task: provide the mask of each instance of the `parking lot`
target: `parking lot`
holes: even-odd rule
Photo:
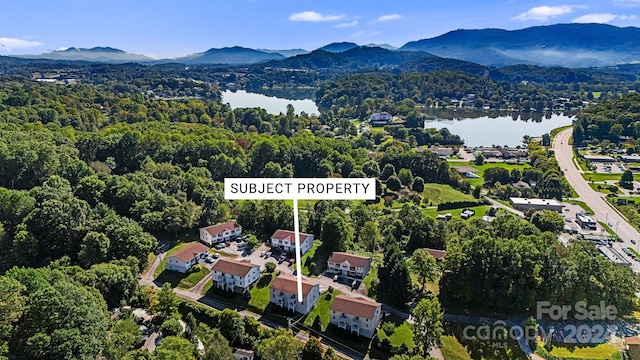
[[[627,170],[624,164],[617,162],[611,162],[595,163],[596,162],[592,163],[592,167],[595,166],[595,172],[598,173],[616,174],[620,174]]]

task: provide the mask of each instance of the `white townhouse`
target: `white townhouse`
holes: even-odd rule
[[[367,276],[371,265],[371,258],[342,252],[333,252],[327,263],[327,270],[331,272],[340,274],[345,277],[349,278],[362,279]]]
[[[242,349],[238,348],[234,348],[233,351],[232,355],[234,360],[254,360],[254,351],[250,350]]]
[[[223,290],[243,293],[249,289],[260,277],[260,266],[246,261],[241,261],[230,259],[221,258],[212,266],[212,281],[215,286]]]
[[[302,277],[302,287],[303,301],[298,303],[297,284],[296,277],[281,274],[270,284],[270,302],[279,307],[303,314],[308,314],[313,308],[319,299],[320,295],[319,284],[314,284],[304,277]]]
[[[173,253],[166,258],[166,269],[183,273],[187,272],[195,265],[206,258],[209,248],[201,243],[194,242]]]
[[[271,246],[277,248],[281,249],[287,252],[295,252],[295,235],[294,231],[278,229],[271,237]],[[302,255],[309,251],[313,245],[314,235],[300,232],[299,235],[301,254]]]
[[[200,235],[200,240],[205,243],[211,246],[217,243],[231,240],[236,238],[240,236],[242,231],[242,227],[238,223],[234,221],[218,224],[202,228],[199,229]]]
[[[365,299],[360,297],[352,297],[345,295],[339,295],[333,301],[330,307],[330,323],[338,327],[349,331],[358,335],[370,338],[375,334],[382,317],[381,304],[374,301]]]

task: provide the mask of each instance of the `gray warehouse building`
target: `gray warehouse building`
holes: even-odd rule
[[[539,210],[549,210],[557,212],[562,213],[564,205],[561,204],[558,200],[554,199],[541,199],[519,198],[513,197],[509,199],[512,207],[518,210],[525,211],[530,209]]]

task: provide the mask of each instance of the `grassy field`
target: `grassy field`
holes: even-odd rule
[[[456,339],[456,337],[450,335],[446,335],[441,337],[442,346],[441,350],[445,360],[472,360],[472,359],[466,348]]]
[[[427,201],[434,206],[441,203],[455,201],[476,201],[476,199],[472,196],[468,194],[465,194],[455,189],[448,185],[429,183],[425,184],[425,188],[423,192],[423,201]]]
[[[154,274],[154,278],[156,278],[165,270],[166,266],[166,258],[179,250],[192,243],[180,243],[171,249],[167,251],[166,255],[161,262],[160,266],[155,270]]]
[[[510,164],[502,162],[494,163],[486,163],[482,165],[476,165],[472,162],[467,163],[458,163],[455,165],[464,166],[470,166],[478,170],[474,173],[481,177],[473,179],[468,179],[473,186],[478,186],[484,184],[484,177],[483,175],[485,170],[491,168],[502,168],[506,169],[510,171],[514,169],[518,169],[521,171],[527,168],[532,167],[528,164]]]
[[[607,181],[607,184],[613,184],[612,180],[617,183],[620,179],[622,175],[621,173],[617,174],[599,173],[583,173],[582,175],[584,179],[588,181],[601,182]],[[634,174],[634,181],[640,181],[640,174]]]
[[[179,283],[177,287],[183,289],[188,289],[194,286],[206,276],[210,273],[209,269],[201,265],[195,265],[192,269],[188,276],[182,279]]]
[[[326,262],[330,255],[330,253],[326,248],[321,246],[323,241],[318,240],[314,240],[312,248],[305,254],[301,257],[302,273],[303,275],[308,276],[315,277],[323,271],[326,267]],[[315,269],[310,265],[315,262]]]
[[[459,219],[460,215],[464,209],[460,208],[461,209],[444,210],[438,212],[436,207],[432,207],[430,208],[426,208],[422,209],[422,213],[427,216],[434,217],[439,214],[443,214],[450,213],[453,215],[452,219]],[[490,207],[483,205],[481,206],[471,207],[470,209],[475,210],[475,215],[471,218],[480,218],[484,216]]]
[[[270,301],[270,295],[269,286],[275,277],[275,273],[264,273],[258,280],[256,284],[250,291],[251,298],[248,303],[249,306],[254,309],[259,311],[261,313],[265,310],[268,305]]]
[[[336,297],[342,293],[334,289],[331,293],[327,292],[321,296],[313,310],[307,315],[304,321],[304,325],[308,326],[312,326],[316,316],[320,317],[322,325],[322,331],[325,331],[329,324],[330,318],[330,308],[331,304]]]
[[[548,352],[553,356],[576,359],[614,359],[618,358],[614,354],[618,354],[616,348],[610,344],[586,345],[553,344],[552,350]]]

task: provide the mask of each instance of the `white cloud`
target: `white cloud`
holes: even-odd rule
[[[614,5],[629,7],[635,7],[640,6],[640,0],[614,0]]]
[[[362,30],[357,32],[352,35],[354,37],[370,37],[375,36],[381,34],[381,31],[366,31]]]
[[[19,39],[14,38],[0,37],[0,49],[6,50],[10,51],[14,49],[22,49],[32,47],[42,46],[43,44],[37,41],[30,41]]]
[[[637,18],[635,15],[619,15],[608,13],[595,13],[591,14],[588,14],[578,17],[571,22],[578,23],[608,23],[614,21],[618,21],[633,20]]]
[[[381,22],[387,21],[398,20],[403,18],[403,16],[399,14],[387,14],[389,15],[385,15],[381,16],[374,20],[374,21]]]
[[[548,19],[572,12],[574,8],[582,8],[585,6],[569,5],[563,5],[559,6],[541,6],[532,8],[525,12],[510,19],[513,21],[526,21],[530,20],[539,21],[547,21]]]
[[[346,17],[343,15],[331,15],[323,14],[313,11],[303,11],[305,12],[294,13],[288,18],[292,21],[313,22],[335,21],[344,19]]]
[[[333,27],[338,28],[352,27],[357,25],[358,23],[358,21],[356,20],[352,20],[354,21],[342,23],[337,24]]]

